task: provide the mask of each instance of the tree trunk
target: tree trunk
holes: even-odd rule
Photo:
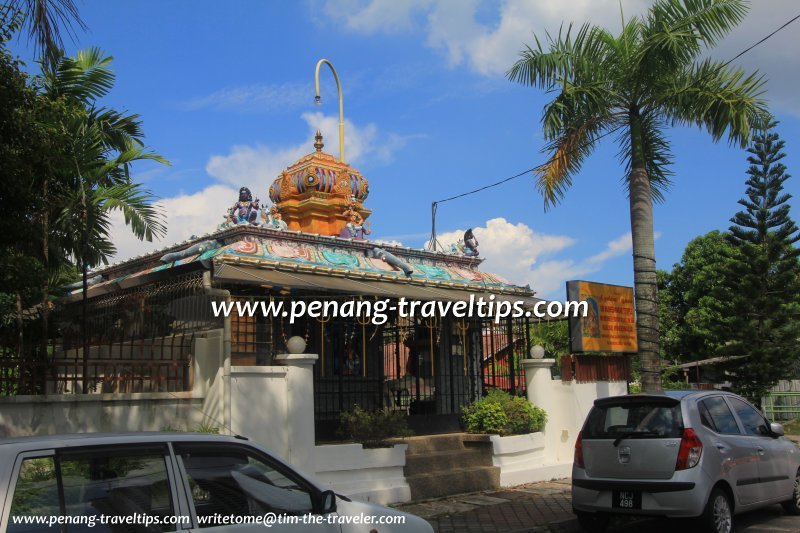
[[[659,351],[659,328],[657,281],[654,242],[652,196],[648,175],[645,168],[633,168],[630,177],[630,209],[634,271],[635,299],[638,344],[642,378],[642,392],[655,392],[661,390],[661,375]]]
[[[662,390],[659,346],[659,316],[657,282],[653,221],[653,210],[651,184],[645,166],[641,137],[641,124],[637,111],[633,111],[631,117],[632,169],[629,178],[630,213],[634,270],[635,301],[638,343],[642,388],[642,392],[656,392]]]

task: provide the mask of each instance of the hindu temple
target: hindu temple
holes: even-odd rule
[[[478,268],[483,260],[471,231],[443,253],[370,241],[369,182],[358,170],[324,151],[324,140],[318,131],[310,151],[257,191],[242,188],[217,227],[210,217],[206,234],[93,272],[88,293],[87,325],[81,328],[83,292],[79,284],[71,287],[60,303],[53,361],[36,387],[51,392],[99,393],[108,392],[176,392],[192,390],[199,342],[217,330],[225,341],[219,363],[221,369],[271,365],[276,354],[286,353],[290,338],[302,337],[306,352],[319,355],[314,368],[314,406],[317,440],[335,439],[340,412],[354,408],[400,410],[408,414],[412,428],[419,433],[457,429],[461,409],[492,387],[518,392],[525,386],[520,363],[530,348],[528,318],[505,319],[409,318],[389,310],[385,323],[377,324],[365,317],[320,316],[295,320],[244,311],[234,306],[228,319],[214,314],[212,304],[220,301],[255,305],[279,302],[369,300],[461,301],[478,296],[535,305],[533,291]],[[271,204],[259,203],[260,192]]]

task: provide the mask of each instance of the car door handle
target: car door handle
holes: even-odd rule
[[[729,448],[722,443],[718,442],[713,445],[721,452],[727,452]]]
[[[765,453],[765,452],[764,448],[760,447],[756,447],[756,451],[757,451],[759,455],[764,455]]]

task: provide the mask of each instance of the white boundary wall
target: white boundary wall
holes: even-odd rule
[[[23,396],[0,398],[0,438],[61,433],[143,431],[159,431],[168,427],[185,430],[204,424],[218,427],[222,433],[240,434],[267,448],[336,491],[356,499],[380,503],[409,502],[410,490],[404,476],[406,444],[398,444],[391,448],[365,449],[359,444],[314,446],[313,366],[317,356],[308,354],[277,355],[275,366],[231,367],[222,329],[194,339],[194,390],[180,393],[151,393]],[[529,401],[548,412],[548,421],[543,432],[509,437],[491,436],[494,465],[501,467],[500,484],[506,486],[569,476],[576,437],[595,398],[626,393],[626,382],[566,383],[551,378],[552,359],[524,360]]]
[[[406,444],[397,444],[389,448],[364,449],[361,444],[342,444],[315,446],[316,479],[336,491],[358,500],[383,504],[411,501],[410,488],[405,478],[403,469],[405,465]]]

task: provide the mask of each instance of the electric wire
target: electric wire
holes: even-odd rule
[[[439,244],[437,238],[435,227],[435,222],[439,204],[462,198],[506,183],[536,171],[551,162],[553,158],[539,165],[532,167],[514,175],[484,186],[440,200],[432,202],[432,226],[431,237],[428,243],[428,248],[436,250]],[[758,41],[743,50],[730,59],[720,65],[717,70],[723,69],[758,46],[765,42],[800,18],[800,14],[798,14]],[[586,143],[581,145],[581,149],[619,130],[624,125],[620,125],[599,135]]]

